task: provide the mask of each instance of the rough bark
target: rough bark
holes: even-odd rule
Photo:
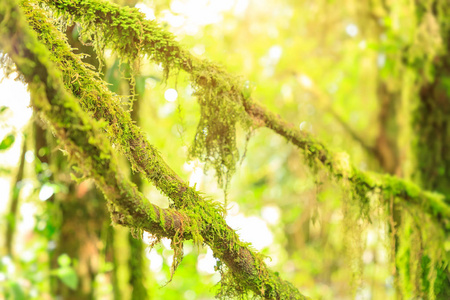
[[[292,285],[282,280],[267,268],[260,258],[254,253],[247,249],[245,244],[240,242],[235,232],[228,227],[216,210],[212,209],[207,201],[195,201],[203,199],[195,191],[186,189],[176,199],[184,198],[185,206],[195,203],[195,207],[189,207],[191,211],[180,208],[176,211],[172,209],[161,209],[151,204],[137,191],[136,186],[132,184],[120,174],[109,142],[101,131],[102,125],[90,119],[77,103],[76,99],[65,91],[62,76],[50,61],[51,54],[37,40],[34,33],[28,28],[20,10],[14,2],[3,0],[0,4],[0,19],[5,26],[0,33],[2,46],[13,60],[29,85],[31,92],[35,95],[33,107],[44,115],[53,127],[56,135],[65,145],[66,150],[72,160],[80,165],[83,172],[94,179],[110,202],[110,207],[114,222],[146,230],[160,237],[165,236],[178,241],[181,235],[184,239],[194,237],[195,242],[204,241],[215,251],[216,257],[222,259],[233,272],[241,285],[266,298],[275,299],[306,299]],[[156,166],[156,170],[165,171],[162,178],[154,181],[164,187],[184,184],[177,175],[167,177],[167,165],[162,161],[157,160],[152,153],[142,153],[146,157],[140,158]],[[143,148],[142,144],[131,144],[130,149]]]
[[[72,1],[64,0],[43,0],[48,4],[64,13],[70,14],[76,19],[96,27],[105,36],[106,40],[111,39],[108,45],[126,58],[136,58],[141,54],[148,54],[151,59],[164,65],[168,71],[171,68],[180,68],[192,75],[192,81],[198,86],[206,90],[217,89],[227,101],[237,101],[243,108],[255,126],[264,126],[279,134],[304,151],[309,162],[314,165],[319,164],[328,169],[331,176],[338,179],[346,179],[352,186],[364,202],[368,191],[381,191],[387,200],[391,197],[397,197],[411,204],[417,205],[434,217],[445,228],[449,228],[450,212],[450,207],[445,201],[445,196],[421,190],[417,185],[394,176],[363,172],[346,161],[343,168],[339,153],[333,153],[322,143],[309,134],[290,124],[252,99],[236,79],[214,65],[194,57],[180,46],[174,39],[171,34],[162,29],[153,21],[147,21],[141,13],[133,9],[124,9],[112,4],[97,0]],[[140,140],[136,140],[136,146],[145,147]],[[142,167],[144,162],[136,161]],[[114,44],[113,40],[122,41]],[[182,191],[181,185],[178,190]]]

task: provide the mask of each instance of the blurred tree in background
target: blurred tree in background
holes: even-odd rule
[[[56,0],[0,1],[0,37],[1,63],[6,77],[0,87],[0,187],[2,191],[0,230],[0,299],[245,299],[253,297],[272,299],[436,299],[450,299],[450,236],[450,4],[447,0],[347,1],[154,0],[150,1]],[[29,97],[23,90],[15,79],[28,85]]]

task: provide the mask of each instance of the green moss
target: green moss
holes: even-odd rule
[[[196,191],[189,187],[169,168],[161,158],[156,149],[146,141],[139,129],[132,123],[128,114],[123,111],[115,97],[108,90],[105,84],[98,79],[97,75],[81,62],[80,58],[72,54],[58,32],[48,26],[42,26],[46,17],[37,8],[25,7],[29,19],[36,31],[40,33],[40,38],[52,49],[53,59],[63,71],[66,88],[70,89],[79,96],[80,104],[96,118],[101,118],[109,122],[109,126],[103,127],[114,140],[116,144],[132,163],[134,168],[145,174],[160,189],[172,199],[177,210],[176,214],[180,214],[179,218],[172,217],[159,208],[153,208],[160,226],[172,228],[179,228],[180,230],[171,235],[175,254],[174,264],[171,268],[174,272],[182,257],[182,241],[187,238],[192,238],[196,244],[200,245],[204,242],[211,246],[216,256],[231,265],[236,264],[236,259],[240,257],[241,253],[250,253],[250,257],[242,258],[241,264],[252,264],[251,256],[255,259],[254,254],[247,249],[248,245],[241,242],[235,232],[228,227],[223,218],[224,209],[218,204],[204,199]],[[258,286],[262,285],[266,282],[250,280],[245,290],[258,290]],[[143,225],[128,217],[127,222],[133,222],[136,226],[145,228],[153,233],[157,228],[144,227]],[[145,214],[146,207],[135,207],[131,206],[127,209],[135,209],[135,212]],[[290,289],[290,294],[301,300],[302,296],[294,289]],[[246,278],[254,273],[240,274],[240,270],[236,270],[239,278]],[[259,269],[268,271],[263,263],[258,263]],[[175,226],[175,220],[190,220]],[[97,140],[89,139],[93,144]],[[124,193],[131,192],[125,188]],[[272,292],[279,293],[279,289]]]
[[[236,126],[238,122],[248,131],[249,125],[246,114],[239,102],[240,93],[232,88],[240,84],[231,76],[224,77],[225,72],[210,65],[205,65],[195,69],[192,75],[194,84],[195,94],[201,107],[200,118],[193,144],[190,150],[190,157],[199,159],[215,169],[219,185],[226,190],[228,183],[236,168],[236,165],[239,160],[239,152],[236,145]]]
[[[236,147],[235,128],[239,121],[245,128],[263,126],[270,128],[303,150],[307,161],[312,168],[324,167],[331,176],[344,186],[349,186],[349,195],[358,202],[359,210],[349,213],[348,218],[361,217],[370,222],[370,197],[377,194],[384,203],[391,199],[403,199],[406,208],[414,204],[414,210],[425,210],[433,217],[430,221],[439,239],[449,226],[450,209],[443,196],[422,191],[419,187],[407,181],[390,176],[382,176],[361,171],[342,159],[341,154],[333,154],[331,150],[308,134],[300,130],[251,100],[250,96],[240,82],[212,64],[193,58],[174,41],[172,36],[161,29],[155,22],[145,21],[142,15],[134,9],[122,9],[101,1],[80,1],[46,0],[65,14],[69,14],[79,20],[86,29],[84,36],[94,40],[99,50],[107,46],[112,47],[126,60],[135,61],[145,54],[165,68],[167,77],[170,70],[182,69],[190,73],[201,108],[201,117],[191,154],[201,159],[215,168],[220,183],[223,187],[234,171],[239,157]],[[206,242],[210,244],[218,258],[226,259],[227,253],[237,253],[246,247],[226,225],[219,211],[179,179],[162,160],[156,150],[143,139],[139,129],[133,127],[128,118],[120,109],[112,96],[106,93],[98,80],[94,83],[92,74],[75,64],[67,68],[66,87],[72,90],[81,100],[86,110],[90,110],[94,118],[103,118],[111,124],[106,129],[111,137],[119,137],[117,144],[132,163],[133,169],[143,172],[159,188],[174,201],[174,206],[188,215],[192,221],[189,225],[195,241],[199,244]],[[276,278],[269,273],[253,274],[246,280],[231,270],[232,278],[228,279],[224,272],[224,287],[228,285],[237,289],[252,290],[258,294],[283,293]],[[261,266],[254,255],[255,269]],[[224,240],[229,241],[225,248],[222,244]],[[50,40],[46,44],[55,44]]]
[[[58,9],[62,16],[70,15],[80,22],[84,30],[81,34],[86,39],[95,41],[98,55],[101,55],[104,48],[109,47],[115,50],[123,60],[129,61],[131,65],[143,55],[148,55],[153,61],[162,65],[168,77],[170,70],[184,69],[190,73],[197,98],[201,108],[201,115],[194,140],[190,150],[191,158],[197,158],[214,168],[220,186],[226,191],[230,178],[234,174],[239,157],[239,152],[236,145],[236,124],[240,123],[244,129],[248,130],[250,123],[240,102],[241,90],[234,87],[242,85],[239,81],[211,63],[202,62],[191,57],[175,42],[173,36],[161,28],[156,22],[144,20],[144,16],[135,8],[124,8],[98,0],[82,1],[56,0],[47,2]]]
[[[71,161],[77,163],[84,174],[93,178],[109,200],[113,218],[119,218],[128,222],[128,226],[150,230],[158,235],[171,236],[175,234],[175,228],[162,226],[153,206],[137,191],[136,187],[123,177],[118,170],[117,163],[112,151],[111,145],[102,132],[102,124],[90,118],[81,108],[73,96],[69,94],[64,90],[62,82],[62,75],[50,60],[50,53],[43,45],[38,43],[34,32],[29,30],[17,6],[13,3],[2,1],[0,7],[0,14],[3,18],[8,15],[5,23],[12,26],[0,31],[2,39],[1,45],[9,54],[28,83],[33,96],[32,105],[52,126],[54,132],[67,152]],[[174,210],[165,210],[164,213],[167,217],[174,216]],[[176,216],[187,218],[180,214]]]
[[[308,134],[285,122],[279,117],[251,100],[248,94],[248,89],[232,76],[210,63],[194,58],[175,42],[170,34],[158,27],[156,22],[144,20],[143,16],[133,10],[122,10],[117,7],[98,0],[84,1],[52,0],[45,0],[50,4],[56,7],[61,11],[69,14],[93,30],[102,32],[104,38],[101,42],[127,57],[128,53],[134,53],[147,54],[155,62],[162,63],[166,70],[175,69],[182,69],[190,73],[201,108],[201,118],[191,151],[192,157],[198,157],[216,170],[219,182],[222,186],[226,187],[228,180],[235,170],[235,165],[239,158],[239,154],[236,147],[235,132],[236,123],[240,122],[246,129],[252,126],[265,126],[273,130],[304,150],[307,161],[312,165],[323,164],[329,171],[331,176],[340,179],[351,177],[350,180],[353,184],[360,183],[368,187],[363,189],[359,188],[357,192],[365,203],[365,193],[369,190],[386,188],[394,194],[414,203],[424,203],[430,201],[430,213],[434,214],[439,218],[444,217],[444,227],[450,217],[450,208],[443,206],[441,202],[436,203],[434,198],[428,199],[426,194],[422,193],[418,194],[410,191],[405,193],[401,188],[395,188],[388,181],[385,186],[379,181],[383,178],[377,177],[378,184],[374,187],[372,180],[365,181],[365,177],[360,170],[355,174],[350,174],[356,169],[350,165],[350,173],[344,174],[335,164],[334,155],[322,144]],[[142,38],[122,40],[123,34]],[[407,181],[402,181],[399,185],[408,186]],[[121,27],[120,32],[114,27]],[[353,181],[354,176],[357,180]]]

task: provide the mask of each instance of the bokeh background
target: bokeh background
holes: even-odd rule
[[[362,169],[397,174],[408,177],[414,167],[409,148],[413,134],[409,126],[410,98],[414,97],[413,78],[402,73],[400,53],[405,45],[412,44],[420,26],[414,16],[412,1],[379,1],[285,0],[279,1],[255,0],[182,0],[124,1],[113,2],[138,8],[151,20],[155,19],[175,35],[177,40],[194,55],[216,63],[241,79],[253,98],[300,128],[311,133]],[[173,254],[168,239],[150,249],[151,236],[144,232],[142,245],[130,236],[128,229],[111,225],[102,197],[89,179],[78,184],[71,179],[71,170],[56,142],[29,107],[29,95],[25,86],[13,76],[3,79],[0,88],[0,211],[1,217],[0,299],[52,299],[57,295],[78,295],[79,299],[132,299],[134,268],[141,270],[139,277],[148,299],[213,299],[221,276],[214,269],[216,261],[208,247],[196,248],[188,241],[184,247],[185,258],[168,285]],[[396,299],[388,224],[384,209],[373,206],[371,222],[345,222],[345,212],[356,208],[344,185],[329,180],[324,170],[310,168],[298,149],[267,129],[257,129],[248,136],[238,127],[238,143],[242,159],[236,173],[230,181],[227,199],[227,223],[238,231],[242,239],[267,256],[267,264],[313,299]],[[193,186],[216,201],[224,202],[224,191],[218,187],[213,170],[205,170],[205,164],[188,156],[199,118],[199,107],[186,73],[173,74],[165,81],[162,68],[143,58],[136,79],[139,106],[134,109],[134,117],[171,167]],[[103,73],[112,91],[122,95],[130,95],[129,68],[111,51],[106,49]],[[381,160],[372,148],[383,147],[383,138],[394,130],[397,137],[394,144],[385,143],[400,154],[390,161]],[[93,65],[98,66],[93,49],[79,43],[79,27],[75,24],[66,31],[73,46],[91,55]],[[150,201],[165,208],[169,200],[143,179],[140,186]],[[401,95],[395,105],[395,116],[386,116],[386,96]],[[143,258],[133,268],[133,260],[140,252]],[[11,222],[15,223],[13,234],[6,234]],[[123,159],[125,173],[130,168]],[[131,105],[124,96],[124,106]]]

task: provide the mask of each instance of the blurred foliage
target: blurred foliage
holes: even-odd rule
[[[369,1],[347,0],[222,1],[154,0],[139,2],[140,7],[150,9],[158,21],[165,25],[187,49],[198,56],[221,64],[230,73],[239,74],[245,83],[246,97],[252,97],[304,130],[312,133],[335,150],[347,152],[354,163],[364,170],[387,171],[371,149],[376,146],[382,130],[396,133],[396,146],[401,156],[400,175],[413,179],[416,162],[411,147],[414,141],[410,115],[416,105],[418,76],[431,80],[433,76],[432,57],[442,53],[440,32],[419,33],[425,27],[433,29],[436,23],[432,15],[427,15],[425,25],[417,22],[415,1]],[[237,144],[241,159],[235,175],[230,179],[228,196],[229,220],[241,218],[242,237],[255,244],[262,240],[262,253],[268,256],[267,263],[304,293],[315,299],[396,299],[400,297],[395,285],[392,242],[388,215],[383,207],[372,206],[370,222],[364,223],[343,216],[358,216],[351,198],[343,187],[327,179],[324,171],[309,169],[299,151],[280,137],[263,128],[249,134],[238,127]],[[35,160],[26,165],[26,178],[22,183],[29,191],[22,194],[22,205],[35,212],[21,214],[20,222],[33,218],[30,224],[15,238],[17,259],[4,255],[0,259],[0,291],[6,299],[50,299],[50,277],[56,277],[73,290],[80,282],[73,268],[78,259],[62,254],[57,258],[58,268],[50,268],[48,252],[53,250],[55,235],[59,232],[60,213],[56,204],[41,202],[39,195],[42,190],[51,189],[55,195],[69,192],[63,180],[53,180],[51,168],[38,160],[43,154],[34,153]],[[201,111],[188,77],[183,71],[165,80],[163,68],[144,59],[135,78],[136,90],[142,97],[140,108],[141,126],[172,168],[200,191],[223,202],[224,195],[211,170],[198,160],[189,161],[189,149],[195,137]],[[210,256],[206,248],[196,249],[188,241],[184,246],[185,257],[168,285],[173,252],[165,243],[145,250],[150,263],[147,287],[151,299],[213,299],[220,276],[201,266]],[[107,49],[104,56],[106,67],[104,74],[112,92],[129,96],[127,67]],[[131,249],[119,229],[114,236],[120,241],[116,248],[123,299],[130,299],[130,287],[126,281],[126,261]],[[392,128],[383,129],[379,116],[383,109],[379,88],[382,84],[398,100]],[[114,282],[107,277],[114,266],[104,260],[96,276],[96,298],[112,299]],[[170,203],[156,188],[146,183],[144,189],[147,198],[164,208]],[[251,216],[260,219],[269,230],[245,234],[245,226],[251,223]],[[6,151],[14,144],[16,134],[1,136],[0,151]],[[402,226],[406,239],[415,239],[411,229],[414,225],[407,220]],[[169,88],[177,91],[176,101],[167,101],[164,94]],[[429,257],[424,257],[415,264],[429,266]],[[405,59],[422,71],[405,68]],[[115,1],[120,4],[134,6],[138,1]],[[404,294],[408,296],[415,287],[406,285]],[[448,92],[449,78],[441,81]],[[405,47],[409,47],[408,56],[403,58]],[[106,236],[99,246],[106,247]],[[59,151],[56,147],[41,151]],[[411,249],[396,249],[407,253]],[[7,109],[1,106],[0,113]]]

